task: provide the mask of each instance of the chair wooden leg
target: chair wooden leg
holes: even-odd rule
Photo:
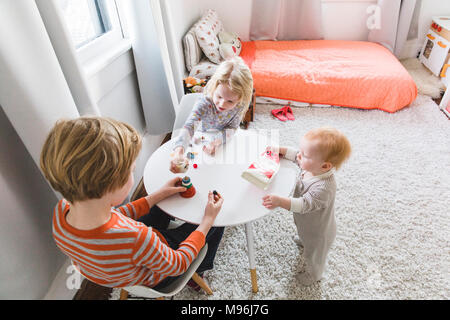
[[[250,269],[251,277],[252,289],[253,293],[257,293],[258,292],[258,288],[257,279],[256,269]]]
[[[128,296],[128,292],[126,290],[122,289],[121,288],[120,296],[120,300],[127,300]]]
[[[194,273],[192,277],[192,281],[193,279],[208,295],[212,295],[213,293],[212,291],[203,279],[196,273]]]

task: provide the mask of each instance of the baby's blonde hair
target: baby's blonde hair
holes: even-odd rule
[[[322,128],[313,129],[306,133],[304,137],[310,141],[315,141],[323,157],[325,162],[330,162],[338,170],[344,162],[348,159],[351,153],[351,146],[349,141],[341,132],[334,128],[328,127],[320,127]]]
[[[205,87],[205,95],[212,99],[214,92],[219,85],[220,84],[224,84],[229,86],[232,92],[238,95],[240,100],[239,104],[243,106],[241,117],[242,120],[248,108],[252,98],[253,86],[253,78],[250,70],[241,57],[236,56],[221,63]]]
[[[137,157],[142,145],[141,137],[133,127],[125,123],[108,118],[98,117],[82,117],[72,120],[58,120],[49,133],[42,149],[40,160],[40,166],[46,178],[54,189],[62,194],[64,198],[71,202],[100,198],[108,192],[118,189],[125,185],[131,172],[131,166]]]

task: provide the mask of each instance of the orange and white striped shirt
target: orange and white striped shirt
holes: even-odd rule
[[[149,212],[149,206],[145,197],[111,210],[111,217],[109,221],[100,227],[89,230],[79,230],[68,224],[65,218],[70,208],[70,204],[64,199],[59,201],[54,210],[53,221],[53,234],[56,244],[65,254],[69,256],[82,275],[93,282],[108,287],[120,287],[136,285],[154,286],[168,276],[176,276],[184,273],[205,243],[205,235],[199,231],[194,231],[182,242],[177,250],[171,249],[162,235],[154,229],[135,220]]]

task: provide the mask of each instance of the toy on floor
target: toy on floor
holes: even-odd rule
[[[189,177],[187,176],[186,176],[182,179],[181,186],[186,188],[187,190],[179,194],[183,197],[186,198],[190,198],[194,196],[196,192],[196,190],[194,186],[193,186]]]
[[[278,171],[280,166],[280,161],[278,153],[271,150],[267,150],[261,154],[255,162],[251,163],[251,165],[243,172],[241,176],[248,181],[260,188],[265,190],[269,185]]]

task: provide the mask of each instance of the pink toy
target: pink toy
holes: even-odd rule
[[[249,167],[243,172],[241,176],[245,179],[259,187],[263,189],[266,189],[278,171],[280,166],[279,154],[270,150],[267,150],[259,156],[255,162],[251,163]]]

